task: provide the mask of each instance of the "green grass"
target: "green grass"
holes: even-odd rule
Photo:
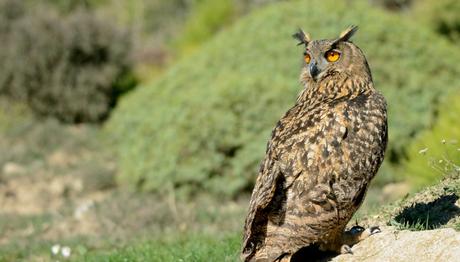
[[[396,227],[399,231],[400,230],[420,231],[433,229],[433,228],[430,224],[430,219],[428,213],[425,219],[421,218],[419,218],[415,221],[405,221],[399,222],[395,220],[394,219],[390,220],[389,225]]]
[[[415,231],[424,230],[428,230],[440,228],[449,228],[460,229],[460,209],[458,205],[460,197],[460,173],[453,172],[449,174],[446,174],[444,178],[436,184],[425,188],[416,193],[409,194],[405,197],[392,203],[382,206],[376,213],[367,215],[362,221],[366,224],[385,224],[389,226],[393,226],[400,230],[411,230]]]
[[[47,248],[50,244],[45,241],[38,239],[39,232],[43,231],[51,221],[52,219],[50,214],[32,215],[26,215],[6,214],[2,213],[0,216],[0,239],[3,233],[9,235],[8,240],[5,244],[0,245],[0,261],[16,261],[27,258],[32,253],[38,254],[46,252]],[[11,235],[11,232],[15,231],[19,233]],[[24,236],[27,236],[27,241],[24,241]]]
[[[237,261],[241,242],[241,235],[237,234],[224,236],[216,235],[191,235],[171,237],[165,236],[167,240],[153,240],[127,247],[115,251],[87,253],[83,260],[93,262],[109,262],[150,261]]]

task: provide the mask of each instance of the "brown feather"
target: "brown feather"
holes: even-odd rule
[[[349,41],[352,36],[357,32],[358,28],[358,26],[352,25],[348,27],[348,28],[341,32],[339,36],[334,42],[335,43],[342,41]]]
[[[291,36],[296,39],[300,41],[299,42],[297,45],[302,45],[302,44],[306,45],[310,42],[310,38],[309,34],[304,32],[303,30],[299,28],[297,32]]]

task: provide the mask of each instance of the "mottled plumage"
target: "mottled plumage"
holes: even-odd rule
[[[351,26],[336,39],[311,41],[308,35],[301,31],[294,35],[305,47],[305,59],[300,78],[304,88],[300,93],[295,104],[279,121],[273,131],[267,146],[266,156],[261,165],[251,199],[244,230],[243,248],[241,256],[244,261],[289,261],[292,255],[302,248],[314,244],[322,250],[340,252],[359,239],[350,232],[344,233],[345,227],[362,202],[371,179],[375,176],[382,161],[387,142],[387,120],[385,99],[374,87],[369,67],[361,50],[349,40],[357,28]]]

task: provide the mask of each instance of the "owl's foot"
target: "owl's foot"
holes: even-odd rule
[[[340,250],[340,254],[353,254],[351,247],[348,245],[345,244],[341,246]]]
[[[370,236],[381,232],[380,228],[377,226],[370,227],[366,229],[364,227],[358,226],[354,226],[349,230],[344,232],[342,236],[342,243],[343,245],[341,246],[340,253],[345,254],[352,254],[351,248],[350,247]]]
[[[377,226],[370,227],[366,229],[360,226],[354,226],[349,230],[344,232],[341,236],[336,239],[336,241],[321,245],[319,250],[326,251],[331,251],[340,254],[353,254],[351,247],[357,243],[370,236],[381,232],[380,228]]]

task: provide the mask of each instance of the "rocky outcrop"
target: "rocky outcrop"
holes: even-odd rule
[[[408,231],[410,230],[399,231],[392,227],[382,227],[382,232],[369,237],[352,247],[353,254],[346,254],[338,256],[331,260],[335,262],[365,261],[400,262],[428,262],[460,261],[460,233],[451,228],[446,228],[433,230],[417,231]]]

